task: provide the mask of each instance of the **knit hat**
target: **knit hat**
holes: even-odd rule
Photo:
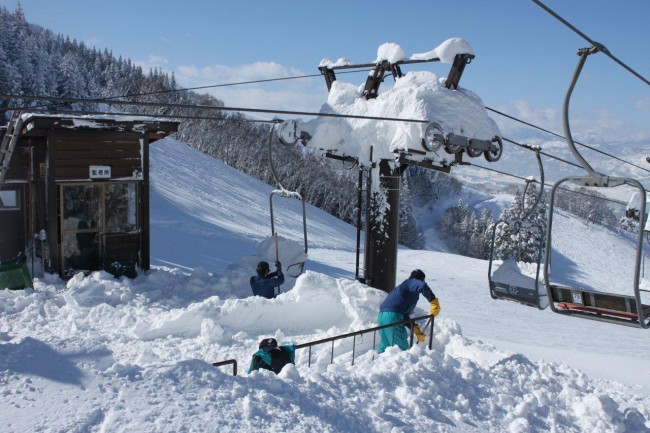
[[[258,348],[267,352],[272,350],[278,347],[277,342],[277,340],[273,338],[266,338],[261,341]]]
[[[423,281],[425,280],[425,275],[423,271],[419,269],[416,269],[411,272],[410,278],[414,278]]]
[[[264,261],[260,261],[257,266],[257,268],[256,270],[259,275],[263,276],[267,274],[270,268],[268,262]]]

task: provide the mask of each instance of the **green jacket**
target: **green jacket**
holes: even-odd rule
[[[277,374],[281,371],[284,366],[288,363],[295,364],[295,355],[296,345],[284,345],[270,351],[258,350],[252,357],[251,363],[248,371],[249,375],[253,371],[257,370],[261,368],[273,371]]]

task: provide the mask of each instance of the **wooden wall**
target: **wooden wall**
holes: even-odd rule
[[[55,177],[57,181],[83,179],[89,179],[89,165],[111,166],[111,179],[122,178],[132,178],[134,170],[143,171],[140,139],[144,138],[142,134],[127,132],[101,131],[73,131],[57,130],[55,138],[51,143],[54,148],[50,149],[55,167]]]

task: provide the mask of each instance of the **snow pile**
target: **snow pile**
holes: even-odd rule
[[[640,211],[643,199],[641,193],[637,191],[633,193],[630,199],[626,208],[626,211],[632,211],[635,219],[640,219]],[[646,218],[644,225],[644,231],[650,231],[650,219]],[[646,216],[650,211],[650,201],[648,201],[646,196],[645,210]]]
[[[102,272],[50,285],[37,280],[36,291],[0,292],[2,342],[0,346],[0,381],[3,385],[2,415],[11,431],[213,431],[218,419],[218,431],[401,431],[528,432],[532,429],[563,431],[644,431],[649,403],[600,386],[578,371],[561,364],[532,361],[520,354],[502,352],[489,345],[466,340],[455,321],[443,318],[436,320],[432,352],[420,344],[405,353],[394,347],[379,357],[372,349],[372,333],[357,339],[353,366],[351,341],[338,341],[334,347],[334,363],[330,344],[313,347],[310,360],[308,349],[298,349],[296,366],[287,366],[278,376],[266,371],[243,374],[260,338],[273,336],[283,343],[299,343],[374,325],[377,307],[385,295],[358,283],[309,272],[298,278],[295,288],[273,300],[256,297],[222,299],[209,293],[220,278],[203,273],[188,275],[160,268],[134,280],[117,280]],[[226,358],[238,359],[240,376],[232,377],[231,366],[216,368],[209,363]]]
[[[540,285],[536,285],[536,276],[537,266],[534,264],[523,262],[519,262],[519,263],[512,259],[507,259],[503,262],[495,261],[493,265],[495,270],[493,271],[492,278],[495,282],[526,288],[532,290],[543,290],[543,282],[540,281]]]
[[[377,57],[374,63],[380,63],[384,61],[387,61],[391,63],[395,63],[404,60],[405,54],[402,48],[398,44],[392,43],[386,43],[381,45],[378,49],[377,53]]]
[[[350,60],[346,58],[340,58],[336,60],[338,61],[333,61],[328,58],[324,58],[319,62],[319,67],[324,67],[331,68],[335,67],[351,65],[352,64]]]
[[[321,109],[321,113],[406,119],[439,123],[445,133],[453,133],[479,139],[490,140],[500,133],[496,123],[488,116],[483,103],[477,95],[466,89],[451,90],[444,87],[445,80],[428,71],[413,71],[398,79],[393,87],[380,93],[376,98],[368,100],[363,96],[363,87],[338,80],[333,83],[326,103]],[[313,136],[308,146],[329,150],[338,154],[358,158],[364,165],[370,162],[370,148],[373,147],[373,161],[396,158],[394,152],[412,149],[422,150],[421,141],[427,123],[417,122],[401,122],[382,120],[318,117],[301,126]],[[434,53],[445,59],[455,53],[471,51],[471,47],[462,39],[451,39],[427,54]],[[376,62],[387,60],[391,62],[402,60],[405,56],[401,46],[391,43],[386,43],[379,47]]]
[[[435,58],[439,58],[442,63],[453,63],[453,62],[457,54],[465,54],[474,55],[474,51],[468,42],[461,38],[450,38],[434,49],[425,53],[413,54],[410,58],[410,60],[425,60]]]

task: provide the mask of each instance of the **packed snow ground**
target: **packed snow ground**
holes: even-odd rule
[[[252,297],[245,286],[257,260],[271,252],[268,201],[271,188],[169,138],[152,146],[152,255],[157,267],[133,280],[115,279],[101,271],[65,282],[48,274],[35,279],[35,290],[0,291],[0,408],[3,414],[1,432],[118,432],[125,431],[200,432],[214,431],[377,432],[650,432],[650,348],[647,331],[565,317],[490,298],[487,287],[487,262],[446,253],[400,249],[398,279],[404,279],[412,268],[422,268],[443,307],[435,323],[433,351],[418,345],[405,353],[393,348],[378,356],[372,349],[372,335],[358,339],[353,366],[350,341],[335,345],[335,363],[330,365],[330,344],[315,349],[308,368],[306,349],[298,350],[296,366],[288,366],[277,376],[265,371],[246,374],[248,363],[262,337],[274,336],[281,344],[300,343],[374,326],[383,293],[354,281],[354,229],[314,208],[308,206],[309,252],[305,273],[273,300]],[[282,250],[302,241],[301,209],[295,199],[277,203]],[[234,377],[230,366],[215,368],[210,363],[231,358],[238,360],[239,375]]]

